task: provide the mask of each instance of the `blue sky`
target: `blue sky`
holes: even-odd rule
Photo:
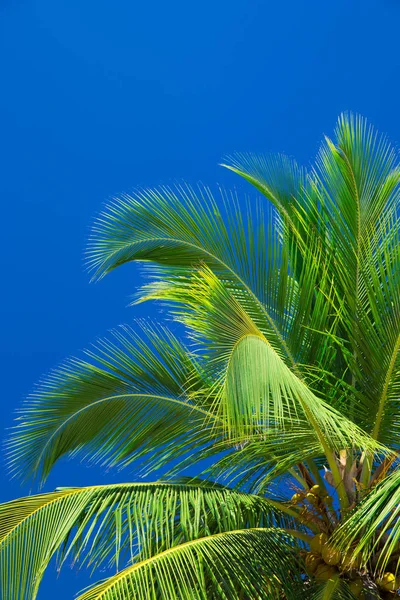
[[[90,285],[83,264],[83,253],[92,220],[107,198],[138,186],[151,186],[179,179],[248,188],[217,165],[222,155],[236,151],[285,152],[307,165],[312,161],[323,133],[331,134],[337,115],[345,109],[363,114],[398,145],[400,138],[398,110],[400,55],[398,49],[399,4],[396,0],[316,2],[252,0],[152,1],[2,0],[0,7],[1,92],[0,97],[0,195],[2,202],[2,336],[1,353],[2,377],[1,420],[3,432],[13,423],[14,411],[42,374],[119,323],[131,323],[136,316],[162,316],[156,307],[125,308],[139,278],[136,267],[125,267],[96,285]],[[45,488],[50,490],[59,485],[81,485],[133,479],[132,473],[104,473],[99,469],[64,461],[56,467]],[[38,599],[69,599],[88,582],[85,576],[66,569],[58,578],[51,572],[47,573]],[[30,486],[10,481],[3,460],[0,472],[0,501],[31,492]]]

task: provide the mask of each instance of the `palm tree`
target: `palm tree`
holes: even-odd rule
[[[227,158],[224,165],[256,187],[258,199],[239,199],[235,193],[221,192],[217,202],[208,188],[183,186],[140,191],[113,201],[96,220],[87,256],[95,280],[131,260],[143,262],[151,278],[138,291],[135,301],[155,300],[167,303],[181,341],[168,328],[143,322],[133,330],[124,326],[88,350],[83,358],[72,358],[46,378],[24,405],[8,446],[10,467],[16,476],[44,481],[61,456],[77,456],[107,468],[128,466],[147,475],[156,473],[155,481],[58,490],[13,501],[0,507],[0,548],[2,599],[35,599],[43,572],[55,553],[60,564],[71,561],[91,569],[113,568],[109,577],[80,594],[79,600],[172,599],[311,599],[392,598],[400,585],[397,573],[400,557],[400,472],[397,467],[400,429],[400,253],[398,220],[400,171],[395,150],[360,117],[340,116],[333,141],[325,137],[313,168],[307,171],[285,156],[265,157],[239,155]]]

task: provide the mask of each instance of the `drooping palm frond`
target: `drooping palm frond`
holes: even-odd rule
[[[303,168],[299,167],[294,160],[282,154],[266,156],[260,156],[244,153],[226,157],[221,165],[241,176],[249,182],[271,202],[279,212],[287,223],[290,229],[300,237],[300,224],[296,210],[296,201],[299,197],[299,194],[306,184],[307,173]]]
[[[203,267],[192,277],[191,286],[185,286],[186,303],[179,308],[179,318],[193,334],[197,342],[201,342],[208,351],[207,360],[212,372],[219,380],[219,385],[216,389],[214,413],[220,416],[229,434],[235,439],[249,440],[254,436],[262,437],[271,429],[290,429],[292,425],[307,428],[314,432],[321,443],[319,436],[323,435],[330,448],[339,450],[344,447],[353,446],[377,450],[378,446],[371,438],[317,397],[309,389],[296,372],[291,371],[238,302],[209,268]]]
[[[177,483],[165,482],[104,485],[85,488],[64,488],[55,492],[23,498],[0,506],[0,547],[1,597],[16,600],[30,600],[36,596],[43,573],[53,555],[58,551],[60,565],[69,558],[78,564],[94,568],[102,566],[124,567],[138,558],[144,560],[175,546],[205,536],[246,527],[293,526],[293,519],[276,509],[264,498],[239,492],[204,481],[197,480],[192,483]],[[19,555],[24,548],[23,558]]]
[[[296,569],[297,556],[293,547],[293,541],[283,532],[278,529],[263,529],[259,528],[233,531],[207,536],[172,548],[141,562],[137,563],[82,594],[78,600],[109,600],[132,597],[138,600],[147,600],[151,598],[167,598],[171,600],[194,600],[216,598],[233,600],[243,597],[264,599],[279,598],[283,591],[290,600],[301,598],[302,581]]]
[[[268,238],[270,243],[268,255],[269,263],[265,285],[264,310],[260,310],[254,299],[233,280],[219,275],[210,267],[206,267],[218,279],[222,281],[227,291],[240,306],[249,319],[265,336],[271,345],[288,366],[300,371],[312,364],[318,365],[319,369],[329,365],[336,351],[335,344],[335,326],[338,321],[334,306],[336,298],[334,287],[331,282],[328,267],[321,264],[322,257],[319,240],[309,240],[308,252],[302,254],[302,266],[297,279],[293,274],[296,270],[296,253],[292,254],[292,248],[283,242],[278,229],[271,226]],[[173,305],[190,304],[193,291],[193,281],[198,271],[203,269],[204,263],[197,266],[196,272],[183,274],[166,273],[140,290],[139,301],[148,300],[161,300]],[[277,343],[274,327],[278,327],[282,337],[281,343]],[[274,324],[272,328],[270,318]]]
[[[270,343],[290,361],[295,361],[285,341],[285,305],[282,304],[282,291],[289,287],[284,297],[290,297],[295,284],[293,279],[288,287],[287,257],[280,241],[280,226],[276,226],[277,215],[258,201],[253,204],[247,201],[241,204],[235,195],[222,192],[219,204],[206,188],[193,189],[186,186],[172,190],[168,188],[143,191],[131,197],[124,197],[107,207],[95,223],[91,242],[88,250],[89,264],[96,277],[100,277],[122,264],[135,260],[157,265],[154,273],[160,275],[163,281],[168,275],[187,275],[192,273],[200,263],[205,263],[235,291],[246,303],[247,309],[256,321],[262,320],[269,331]],[[276,283],[281,295],[274,299]]]
[[[229,273],[246,286],[262,301],[263,297],[263,285],[254,272],[255,265],[264,270],[266,266],[266,237],[262,225],[270,216],[270,211],[266,210],[258,202],[254,209],[248,201],[241,205],[235,194],[220,191],[220,198],[218,203],[207,187],[192,188],[186,184],[173,188],[161,187],[157,189],[138,191],[134,196],[124,196],[108,205],[95,222],[88,250],[88,263],[96,278],[102,277],[113,269],[132,260],[149,261],[172,267],[192,267],[202,261],[211,264],[221,272]],[[260,226],[253,232],[252,217]]]
[[[186,453],[210,443],[213,437],[204,420],[212,422],[214,417],[208,410],[189,398],[188,385],[195,390],[202,376],[198,367],[187,351],[169,331],[147,327],[140,336],[128,327],[114,331],[112,340],[101,340],[87,354],[90,360],[72,359],[50,374],[26,402],[9,444],[10,462],[12,470],[22,476],[38,475],[45,479],[53,465],[61,456],[79,453],[91,461],[106,465],[125,465],[138,458],[147,457],[147,471],[166,463],[180,451]]]
[[[132,197],[125,197],[106,208],[95,224],[93,236],[89,249],[90,264],[99,277],[125,262],[139,259],[158,266],[151,271],[156,275],[156,282],[145,288],[140,299],[162,299],[170,302],[170,286],[177,282],[184,302],[186,295],[184,287],[185,278],[190,277],[200,263],[206,264],[225,285],[288,365],[299,367],[314,364],[322,371],[329,367],[337,352],[334,342],[338,319],[332,304],[336,293],[328,265],[330,258],[325,255],[321,239],[312,231],[302,231],[302,247],[300,255],[293,240],[287,236],[285,220],[277,217],[276,211],[262,207],[258,201],[252,206],[247,203],[241,205],[235,197],[224,195],[219,207],[206,189],[179,188],[175,191],[164,188],[139,193]],[[295,184],[301,187],[304,177],[293,166],[292,188]],[[291,194],[281,192],[290,204]],[[179,301],[175,288],[172,294],[174,300]],[[331,337],[323,336],[329,330]],[[190,259],[185,256],[190,249]]]

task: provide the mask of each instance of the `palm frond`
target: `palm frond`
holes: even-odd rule
[[[358,506],[354,510],[338,529],[335,534],[336,542],[343,552],[350,552],[355,562],[365,565],[369,563],[373,570],[383,573],[391,562],[394,570],[398,569],[400,565],[400,547],[399,543],[400,535],[400,471],[397,469],[369,492],[362,503]]]
[[[299,197],[299,193],[306,184],[306,171],[302,168],[292,159],[282,154],[265,156],[241,153],[225,157],[222,165],[245,179],[250,183],[270,201],[289,225],[292,231],[299,233],[299,223],[295,211],[296,201]]]
[[[214,376],[219,382],[215,398],[214,412],[219,415],[232,438],[247,441],[255,436],[261,439],[271,428],[290,429],[292,425],[305,428],[307,423],[310,431],[318,429],[332,450],[355,446],[377,450],[379,446],[356,426],[317,397],[300,378],[299,374],[290,370],[262,333],[220,280],[205,266],[193,276],[191,288],[185,288],[187,304],[180,309],[180,319],[192,332],[198,342],[202,342],[208,351],[207,358]]]
[[[263,319],[269,330],[270,343],[279,349],[293,362],[289,349],[285,343],[284,320],[285,311],[272,302],[276,282],[279,290],[287,285],[287,256],[283,253],[280,240],[281,224],[277,224],[277,212],[266,208],[260,201],[240,203],[235,195],[221,191],[221,199],[218,204],[207,188],[193,188],[180,186],[175,190],[164,188],[139,192],[134,196],[122,198],[109,205],[96,221],[88,251],[89,264],[96,277],[101,277],[118,266],[136,260],[156,265],[151,271],[165,280],[170,276],[184,276],[192,273],[200,263],[207,264],[217,276],[223,278],[247,303],[255,318]]]
[[[400,242],[398,226],[398,218],[393,211],[375,229],[374,233],[370,235],[360,270],[361,283],[360,288],[358,334],[354,342],[357,363],[354,370],[357,374],[358,387],[362,392],[364,402],[365,428],[372,432],[373,437],[395,446],[399,443],[398,437],[399,433],[397,418],[399,406],[400,376],[400,264]]]
[[[350,114],[341,114],[332,140],[326,137],[317,156],[315,168],[307,174],[302,173],[290,160],[281,158],[271,159],[243,155],[232,158],[228,167],[249,181],[273,203],[292,232],[292,238],[303,254],[309,247],[306,234],[311,231],[320,241],[322,252],[321,262],[327,266],[340,304],[334,329],[329,329],[333,339],[338,335],[344,341],[322,366],[328,370],[338,369],[337,377],[348,378],[358,393],[358,399],[352,393],[348,399],[348,414],[378,439],[396,446],[398,433],[393,415],[397,412],[399,341],[399,234],[398,226],[400,191],[400,171],[397,151],[361,117]],[[331,326],[324,320],[317,328],[322,332]],[[311,353],[310,360],[303,361],[316,367]],[[321,338],[313,336],[313,342],[321,342]]]
[[[180,452],[185,453],[208,444],[216,437],[204,421],[213,421],[214,417],[208,410],[189,398],[188,387],[195,389],[200,380],[202,387],[206,384],[196,363],[172,334],[164,329],[148,327],[139,335],[126,326],[113,332],[112,339],[99,341],[94,348],[86,352],[90,360],[70,359],[43,381],[34,394],[26,401],[9,443],[10,465],[13,472],[22,477],[39,476],[44,480],[55,463],[61,456],[79,454],[92,462],[108,466],[123,466],[145,456],[147,471],[166,463]]]
[[[243,595],[262,599],[278,598],[283,590],[290,600],[298,599],[302,583],[296,568],[297,559],[293,547],[293,543],[288,536],[278,529],[248,529],[222,533],[198,539],[172,548],[141,562],[137,563],[80,595],[79,600],[109,600],[135,598],[139,600],[151,598],[167,598],[171,600],[196,600],[217,597],[223,600],[234,600]]]
[[[293,423],[290,429],[286,430],[272,428],[254,441],[243,442],[243,438],[239,438],[235,445],[235,440],[230,440],[230,448],[226,442],[221,448],[221,456],[205,469],[203,475],[219,482],[229,484],[256,494],[263,493],[271,494],[275,482],[286,475],[293,467],[308,460],[321,456],[321,446],[313,431],[310,431],[309,426],[301,427]],[[294,492],[289,484],[288,491]]]
[[[82,488],[63,488],[54,492],[24,498],[0,505],[0,564],[2,597],[18,600],[35,598],[44,571],[53,555],[58,551],[60,567],[69,557],[76,564],[94,569],[103,565],[117,569],[139,559],[144,560],[171,547],[205,536],[246,527],[288,526],[293,522],[262,497],[246,494],[205,481],[196,480],[188,483],[163,482],[114,484]]]
[[[43,572],[53,556],[95,569],[115,569],[115,574],[82,593],[79,600],[170,599],[226,599],[349,600],[363,587],[372,598],[384,581],[377,578],[390,568],[390,586],[395,588],[400,561],[400,478],[398,469],[400,389],[400,246],[399,229],[400,171],[397,152],[361,117],[345,114],[340,117],[333,137],[324,139],[312,169],[307,172],[287,157],[233,156],[223,165],[249,182],[263,195],[252,201],[221,191],[217,201],[206,187],[175,186],[141,191],[113,200],[95,222],[88,251],[88,264],[96,280],[122,265],[136,260],[146,267],[152,278],[136,292],[136,301],[154,300],[168,303],[173,317],[186,328],[191,347],[184,346],[167,330],[145,325],[140,335],[125,326],[95,345],[84,358],[70,359],[43,381],[24,406],[9,443],[9,463],[14,474],[44,480],[60,457],[78,455],[106,467],[123,467],[137,461],[149,472],[160,469],[169,480],[195,465],[213,482],[187,479],[83,488],[66,488],[0,505],[0,578],[3,598],[35,599]],[[309,533],[323,532],[332,550],[344,553],[325,583],[302,564],[303,545],[310,541]],[[320,472],[326,461],[330,469],[324,480]],[[339,507],[332,497],[331,486],[338,495]],[[221,480],[235,486],[235,490],[220,485]]]
[[[358,597],[353,595],[347,581],[336,575],[323,584],[315,584],[310,591],[309,600],[354,600]],[[379,599],[379,596],[371,596],[371,598]]]

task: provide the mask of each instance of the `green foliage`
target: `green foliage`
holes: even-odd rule
[[[189,378],[193,389],[199,385],[202,376],[195,361],[173,335],[164,328],[157,329],[147,326],[141,337],[127,326],[113,332],[112,340],[99,340],[93,348],[86,352],[87,359],[70,359],[49,375],[26,402],[9,445],[12,469],[21,476],[40,475],[44,479],[61,455],[79,453],[91,461],[105,466],[124,465],[143,457],[147,459],[147,469],[155,468],[170,460],[172,453],[175,457],[180,447],[186,453],[208,443],[214,439],[204,426],[204,418],[210,414],[201,405],[190,400],[187,390]]]
[[[360,503],[335,532],[337,543],[345,552],[350,550],[355,559],[361,560],[364,565],[372,561],[374,569],[378,572],[383,572],[387,570],[393,570],[397,572],[400,564],[400,472],[396,469],[372,489],[364,501]]]
[[[8,445],[10,470],[20,478],[36,477],[43,484],[57,460],[78,455],[92,463],[149,473],[161,470],[165,481],[67,489],[13,501],[0,507],[0,556],[2,599],[23,600],[35,599],[44,570],[55,554],[60,566],[69,560],[91,569],[112,568],[116,573],[80,594],[82,600],[168,599],[225,599],[348,600],[386,597],[400,587],[400,502],[398,465],[400,392],[400,261],[399,216],[400,172],[397,152],[360,117],[341,115],[332,140],[325,137],[312,168],[307,171],[285,156],[267,157],[240,154],[226,159],[224,166],[244,178],[257,192],[257,198],[244,198],[220,190],[216,199],[204,186],[141,190],[112,201],[95,222],[88,250],[88,264],[95,280],[131,261],[141,262],[149,278],[135,294],[134,302],[163,302],[188,337],[185,346],[166,328],[145,323],[135,329],[121,328],[78,358],[70,359],[44,379],[22,408]],[[204,476],[202,480],[182,479],[188,466]]]
[[[132,597],[144,600],[151,598],[169,598],[173,600],[183,599],[194,600],[210,598],[235,599],[239,597],[251,597],[263,599],[280,597],[281,590],[285,590],[293,600],[301,584],[301,578],[296,573],[296,556],[284,533],[277,529],[248,529],[239,531],[226,532],[191,541],[165,551],[130,567],[91,589],[79,597],[80,600],[110,600],[120,597]]]
[[[75,564],[89,567],[93,570],[104,565],[112,565],[118,570],[118,565],[146,559],[177,545],[203,537],[245,527],[293,526],[294,520],[275,509],[266,499],[212,484],[206,481],[194,481],[190,483],[169,483],[165,482],[120,484],[82,488],[63,488],[55,492],[23,498],[0,506],[0,565],[3,598],[23,599],[35,597],[44,570],[51,558],[57,551],[60,565],[70,558]],[[24,560],[19,559],[20,548],[24,548]],[[11,573],[7,568],[11,563],[15,566]]]

